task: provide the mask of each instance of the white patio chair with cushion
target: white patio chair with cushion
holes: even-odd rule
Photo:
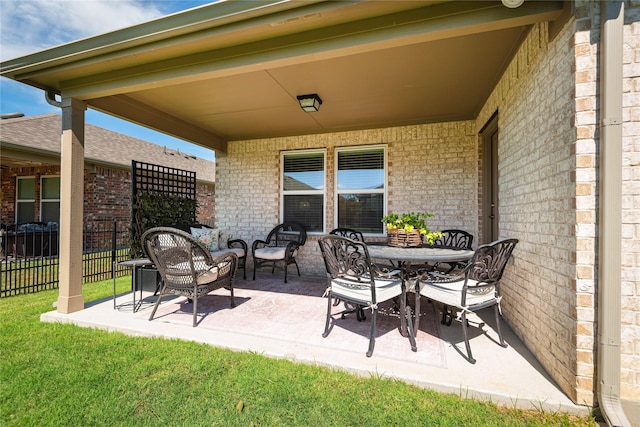
[[[257,240],[252,243],[252,254],[254,262],[253,277],[254,281],[256,277],[256,270],[260,267],[267,265],[272,268],[272,275],[277,265],[281,263],[284,270],[284,282],[287,283],[287,275],[288,265],[295,264],[299,277],[300,273],[296,258],[299,248],[305,244],[307,237],[306,229],[301,224],[290,222],[285,222],[272,229],[265,240]]]
[[[350,228],[341,227],[332,229],[329,233],[331,235],[335,235],[348,238],[355,241],[365,242],[365,240],[362,232]],[[361,306],[352,306],[351,308],[349,303],[345,302],[346,311],[342,313],[342,317],[344,318],[346,314],[355,313],[358,321],[362,321],[366,320],[366,315],[365,317],[364,311]],[[334,306],[338,306],[341,302],[339,298],[335,298]]]
[[[503,339],[500,324],[501,311],[500,306],[501,297],[499,291],[500,280],[509,259],[518,241],[517,239],[503,239],[492,243],[479,246],[465,268],[457,274],[449,275],[434,271],[426,271],[416,280],[415,293],[415,309],[416,315],[414,331],[418,332],[421,295],[441,306],[443,315],[442,323],[450,325],[455,313],[459,313],[458,319],[461,323],[467,354],[468,362],[475,363],[469,344],[467,314],[494,305],[496,326],[501,347],[507,346]]]
[[[364,243],[351,240],[343,237],[330,235],[318,239],[325,264],[327,279],[327,287],[326,294],[328,298],[326,322],[323,337],[328,337],[332,316],[332,297],[372,310],[372,314],[367,357],[371,357],[374,350],[377,313],[379,304],[396,298],[400,299],[400,329],[403,336],[408,336],[412,350],[417,351],[411,320],[411,310],[406,303],[406,290],[403,271],[399,270],[388,272],[383,272],[377,269],[371,261],[367,247]],[[407,333],[407,324],[409,329]]]
[[[224,288],[230,291],[230,306],[235,307],[233,287],[238,261],[237,254],[228,251],[213,259],[209,250],[197,239],[190,234],[175,228],[165,227],[156,227],[145,232],[142,237],[142,242],[147,254],[158,270],[162,279],[162,287],[149,319],[153,319],[163,296],[167,294],[172,294],[184,296],[193,301],[193,326],[197,327],[197,310],[198,298],[209,293],[215,289]]]

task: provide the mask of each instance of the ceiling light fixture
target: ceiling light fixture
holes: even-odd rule
[[[317,112],[319,109],[322,102],[321,98],[316,94],[309,94],[305,95],[296,96],[301,108],[306,112]]]
[[[516,8],[520,6],[524,3],[524,0],[502,0],[502,4],[508,8]]]

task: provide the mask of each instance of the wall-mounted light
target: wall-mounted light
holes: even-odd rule
[[[516,8],[520,6],[524,3],[524,0],[502,0],[503,5],[507,7],[508,8]]]
[[[322,102],[321,98],[316,94],[309,94],[305,95],[296,96],[301,108],[306,112],[317,112]]]

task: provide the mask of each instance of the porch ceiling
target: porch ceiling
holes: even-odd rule
[[[82,99],[91,107],[222,152],[226,151],[226,141],[475,118],[532,23],[555,20],[562,11],[562,1],[527,1],[518,9],[508,9],[499,2],[369,1],[340,2],[233,1],[216,3],[143,24],[1,63],[0,74],[67,97]],[[315,92],[324,100],[318,113],[305,113],[299,107],[295,96]]]

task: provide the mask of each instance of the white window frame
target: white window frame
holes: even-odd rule
[[[322,195],[323,200],[322,207],[322,229],[320,232],[314,231],[308,231],[308,234],[313,234],[318,235],[325,234],[326,230],[326,211],[327,197],[326,193],[327,181],[327,149],[305,149],[303,150],[295,150],[281,151],[280,156],[280,212],[279,216],[282,223],[284,220],[284,202],[285,196],[292,195]],[[299,155],[302,154],[322,154],[324,167],[323,174],[323,182],[322,189],[318,190],[308,190],[302,191],[298,190],[292,191],[293,190],[285,191],[284,188],[284,179],[285,173],[284,168],[285,162],[284,160],[287,155]]]
[[[348,146],[342,147],[336,147],[334,153],[334,187],[335,191],[334,198],[334,228],[338,227],[339,213],[339,208],[338,203],[340,194],[350,194],[356,192],[360,194],[383,194],[383,203],[382,216],[387,215],[388,195],[388,144],[377,144],[375,145]],[[341,152],[368,151],[381,148],[383,152],[384,176],[384,189],[355,189],[339,190],[338,174],[339,154]],[[370,236],[375,237],[386,236],[384,225],[381,233],[364,233],[364,236]]]

